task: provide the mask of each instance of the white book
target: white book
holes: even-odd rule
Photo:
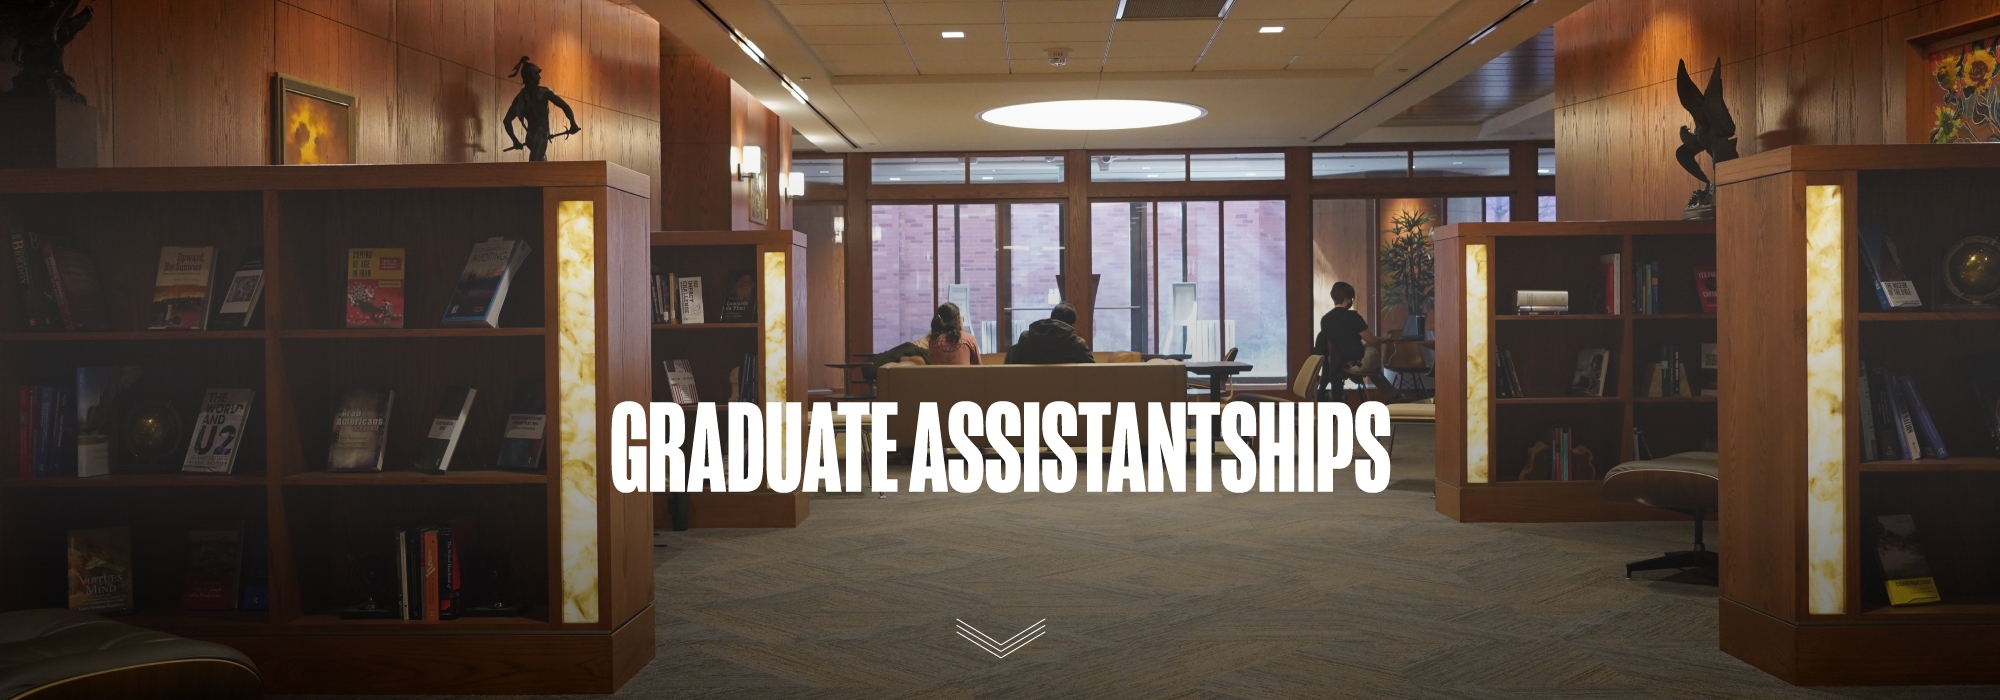
[[[678,305],[677,313],[681,323],[696,324],[705,322],[704,313],[702,281],[700,277],[681,277],[676,280],[676,294]]]
[[[255,392],[251,389],[212,389],[204,391],[204,399],[184,461],[183,472],[193,473],[230,474],[233,468],[233,462],[241,448],[244,426]]]
[[[674,403],[687,405],[698,403],[699,400],[690,366],[688,360],[671,360],[662,362],[667,375],[671,398]]]

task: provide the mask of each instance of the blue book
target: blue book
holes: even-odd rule
[[[442,321],[443,325],[465,325],[498,328],[500,313],[513,278],[532,249],[526,242],[510,238],[492,238],[474,245],[448,303]]]
[[[1905,275],[1894,247],[1880,226],[1862,225],[1859,231],[1862,259],[1871,278],[1877,298],[1884,310],[1921,307],[1922,303],[1913,282]]]
[[[1898,381],[1906,399],[1908,409],[1916,426],[1925,457],[1940,459],[1949,459],[1949,454],[1911,378],[1907,376],[1899,376]]]

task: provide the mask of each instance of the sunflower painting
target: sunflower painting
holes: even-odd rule
[[[1930,134],[1932,143],[1979,142],[2000,142],[2000,81],[1996,81],[1996,71],[2000,69],[2000,61],[1996,61],[1996,53],[2000,53],[2000,35],[1974,40],[1928,52],[1927,59],[1929,72],[1936,87],[1929,105],[1936,120]]]
[[[273,95],[272,136],[273,162],[282,165],[355,164],[355,101],[353,95],[281,75],[276,76]]]

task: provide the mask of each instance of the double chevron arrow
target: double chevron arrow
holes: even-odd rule
[[[1004,642],[994,639],[961,620],[957,620],[958,634],[998,658],[1004,658],[1033,641],[1045,632],[1044,619],[1029,626]]]

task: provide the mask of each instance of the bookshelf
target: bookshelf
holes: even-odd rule
[[[1719,266],[1733,289],[1722,304],[1722,374],[1735,389],[1720,401],[1722,491],[1720,635],[1722,650],[1794,684],[1809,685],[2000,684],[2000,667],[1991,662],[2000,649],[2000,510],[1992,506],[2000,487],[2000,454],[1972,390],[1973,354],[2000,351],[2000,314],[1939,308],[1938,270],[1945,247],[1965,236],[1992,236],[1984,197],[2000,180],[1984,145],[1892,145],[1884,146],[1798,146],[1768,151],[1721,164],[1719,198]],[[1864,360],[1912,377],[1952,458],[1863,461],[1859,365]],[[1863,523],[1880,515],[1910,514],[1943,601],[1933,605],[1890,607]],[[1903,311],[1882,311],[1862,262],[1858,236],[1861,226],[1880,226],[1895,244],[1925,306]]]
[[[259,663],[268,693],[608,693],[653,658],[650,494],[619,494],[596,464],[608,446],[598,432],[619,400],[647,401],[644,265],[649,186],[644,176],[605,162],[418,165],[0,170],[0,232],[61,231],[79,240],[97,268],[111,328],[100,332],[18,332],[22,300],[11,275],[0,287],[0,386],[9,398],[1,407],[0,532],[0,610],[64,606],[66,532],[105,525],[130,527],[137,612],[121,621],[237,647]],[[242,387],[256,390],[240,453],[229,476],[182,474],[179,454],[152,465],[122,458],[107,476],[18,478],[15,386],[74,383],[74,367],[136,364],[142,375],[131,396],[165,401],[190,427],[205,387]],[[364,558],[392,554],[396,527],[474,517],[483,546],[507,562],[508,596],[522,616],[434,621],[340,620],[338,610],[357,601]],[[262,246],[266,263],[262,322],[248,331],[145,331],[159,248],[164,245],[218,246],[218,280],[224,280],[247,247]],[[191,527],[234,520],[268,533],[269,611],[179,609]],[[474,242],[503,234],[529,240],[535,250],[513,282],[498,329],[438,327],[444,304]],[[353,246],[407,249],[406,328],[344,329],[345,250]],[[384,469],[377,474],[325,471],[334,397],[358,386],[395,389]],[[549,418],[542,472],[491,470],[513,393],[523,380],[542,383]],[[444,384],[479,389],[449,473],[427,474],[412,467]]]
[[[724,287],[735,273],[747,271],[754,274],[756,323],[652,324],[654,401],[671,401],[663,361],[688,359],[701,401],[723,403],[731,397],[730,370],[739,367],[745,354],[754,357],[758,373],[754,395],[743,399],[758,402],[805,402],[807,369],[804,337],[807,302],[806,263],[807,235],[789,230],[653,232],[651,262],[654,269],[684,277],[695,276],[703,280],[705,318],[715,321],[730,290]],[[687,496],[690,528],[795,527],[809,515],[810,493],[779,494],[766,487],[747,493],[692,493]],[[668,498],[655,499],[655,521],[662,530],[671,525]]]
[[[1436,229],[1437,438],[1437,511],[1463,522],[1562,522],[1675,519],[1682,516],[1664,510],[1604,501],[1600,479],[1556,480],[1520,478],[1531,446],[1553,427],[1571,428],[1574,444],[1589,448],[1596,477],[1634,456],[1633,430],[1642,429],[1655,456],[1700,449],[1717,428],[1715,397],[1648,397],[1638,385],[1662,345],[1673,345],[1698,378],[1700,344],[1716,342],[1715,315],[1702,313],[1693,269],[1715,264],[1715,231],[1713,222],[1533,222],[1452,224]],[[1609,350],[1604,396],[1574,396],[1569,392],[1580,350]],[[1519,315],[1513,307],[1516,290],[1567,290],[1572,311],[1594,313]],[[1635,266],[1659,262],[1660,313],[1634,314]],[[1618,314],[1590,306],[1590,291],[1604,287],[1599,258],[1620,255],[1616,276],[1624,295]],[[1511,356],[1523,396],[1502,397],[1500,351]]]

